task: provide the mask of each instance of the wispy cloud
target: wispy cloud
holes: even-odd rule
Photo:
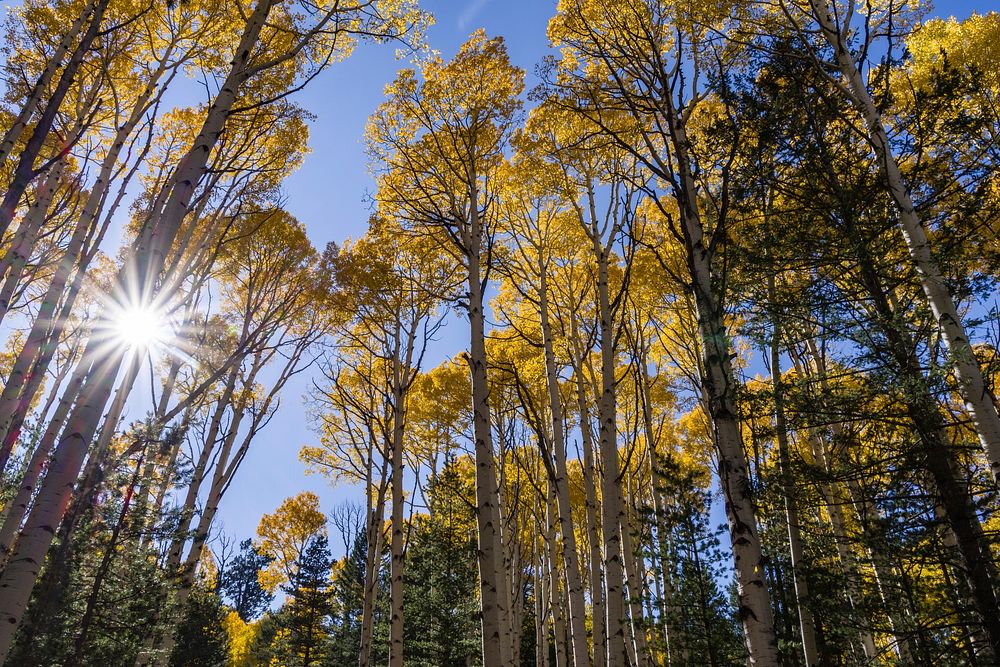
[[[491,0],[471,0],[459,16],[457,22],[457,26],[460,30],[464,31],[468,29],[470,24],[481,12]]]

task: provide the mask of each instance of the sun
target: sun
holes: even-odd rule
[[[135,349],[150,349],[163,342],[169,335],[169,326],[163,314],[151,306],[131,306],[120,311],[115,318],[114,327],[115,338],[121,343]]]

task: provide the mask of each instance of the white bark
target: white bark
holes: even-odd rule
[[[5,659],[28,602],[41,565],[57,525],[61,520],[85,455],[123,358],[121,350],[113,350],[95,364],[84,381],[79,401],[67,420],[66,430],[56,449],[51,466],[23,530],[17,550],[0,579],[0,660]],[[148,298],[161,271],[164,255],[175,237],[206,166],[209,155],[220,137],[238,92],[248,75],[246,66],[274,0],[259,0],[246,25],[229,73],[213,103],[192,148],[182,160],[169,197],[158,220],[141,233],[137,241],[133,259],[127,262],[118,279],[127,289],[136,275],[140,278],[141,294]]]
[[[555,476],[553,481],[558,510],[559,525],[563,548],[564,567],[566,572],[570,639],[573,651],[573,663],[575,667],[588,667],[590,661],[586,630],[586,610],[584,598],[584,589],[579,566],[579,556],[572,513],[567,464],[566,438],[564,426],[564,414],[555,359],[552,328],[549,319],[546,273],[544,267],[539,274],[539,311],[542,334],[551,422]]]
[[[96,0],[88,0],[79,15],[73,22],[56,47],[24,103],[17,117],[4,134],[3,138],[0,142],[0,166],[6,160],[23,133],[40,102],[56,72],[63,66],[62,62],[72,45],[80,34],[84,24],[88,22],[93,14],[96,4]]]
[[[810,7],[825,39],[834,51],[835,63],[844,79],[850,100],[862,112],[869,134],[869,138],[885,178],[888,191],[897,207],[899,229],[924,293],[926,301],[933,314],[943,341],[948,348],[958,381],[958,390],[969,410],[995,482],[1000,478],[1000,418],[995,401],[986,384],[957,307],[934,257],[925,231],[892,149],[882,117],[846,43],[846,26],[841,26],[831,13],[829,5],[810,0]]]
[[[506,578],[502,570],[502,546],[500,540],[500,515],[498,505],[498,491],[488,395],[483,302],[480,256],[482,231],[479,226],[477,206],[478,198],[470,197],[473,222],[467,235],[468,311],[470,322],[470,349],[469,362],[471,373],[476,472],[476,516],[479,540],[480,595],[482,623],[483,667],[508,667],[511,661],[505,591],[501,584]]]
[[[730,538],[735,566],[741,618],[751,667],[777,666],[779,659],[769,592],[763,568],[764,563],[749,475],[735,404],[735,379],[731,364],[732,348],[713,274],[712,260],[697,204],[697,189],[691,169],[688,152],[689,141],[682,121],[670,118],[671,143],[676,158],[680,190],[676,193],[692,286],[701,345],[703,373],[702,388],[717,450],[720,483],[725,501]]]
[[[809,589],[803,568],[803,549],[789,447],[787,428],[784,411],[784,389],[781,377],[781,367],[780,350],[781,330],[777,314],[772,321],[773,328],[770,344],[770,360],[774,410],[775,438],[778,450],[778,460],[789,545],[789,553],[803,655],[806,667],[812,667],[820,663],[815,633],[815,623],[810,604]],[[775,304],[775,280],[773,275],[768,275],[769,300]]]
[[[607,663],[607,637],[605,623],[603,574],[598,521],[598,505],[596,489],[597,468],[594,459],[594,447],[589,407],[589,394],[584,377],[584,353],[581,346],[579,333],[575,317],[571,315],[571,341],[574,358],[573,362],[580,430],[583,447],[583,472],[586,507],[586,520],[589,550],[589,570],[592,616],[593,656],[594,667],[605,667]]]

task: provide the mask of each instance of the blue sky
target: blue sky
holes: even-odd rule
[[[392,47],[366,45],[359,48],[348,60],[333,67],[295,97],[299,103],[317,116],[311,127],[310,153],[301,169],[286,181],[287,206],[306,226],[313,243],[320,249],[328,242],[363,235],[370,212],[368,199],[374,184],[367,168],[362,137],[367,118],[382,100],[384,86],[393,79],[396,71],[407,64],[395,59]],[[358,490],[343,486],[334,488],[318,476],[306,476],[296,456],[301,446],[316,441],[305,414],[304,398],[312,378],[301,376],[286,388],[278,415],[258,437],[220,507],[220,529],[241,539],[253,535],[261,514],[272,510],[286,497],[307,489],[318,493],[326,512],[345,500],[364,501]],[[555,0],[426,0],[420,4],[437,18],[427,37],[431,47],[449,59],[476,28],[484,28],[489,36],[504,36],[512,62],[526,70],[530,89],[535,66],[548,51],[546,25],[555,8]],[[429,367],[467,347],[462,321],[453,318],[426,360]],[[938,3],[935,15],[966,17],[975,10],[985,12],[995,8],[991,2],[962,0]]]

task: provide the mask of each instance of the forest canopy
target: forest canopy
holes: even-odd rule
[[[1000,311],[1000,13],[953,17],[925,2],[870,0],[559,0],[548,7],[545,57],[517,63],[504,36],[473,25],[485,2],[464,11],[460,47],[439,51],[432,13],[418,0],[22,0],[9,7],[0,44],[0,664],[58,666],[396,667],[979,666],[1000,665]],[[352,92],[326,71],[394,51],[396,71],[362,126],[363,158],[345,167],[371,181],[364,231],[349,238],[334,196],[301,217],[287,185],[294,172],[345,160],[311,145],[317,89],[331,101]],[[309,485],[266,508],[231,491],[252,466],[279,477],[278,450],[298,452],[297,475],[316,475],[346,499],[331,507]],[[313,436],[304,444],[289,437],[289,406],[304,402]],[[255,533],[230,534],[222,518],[252,514]]]

